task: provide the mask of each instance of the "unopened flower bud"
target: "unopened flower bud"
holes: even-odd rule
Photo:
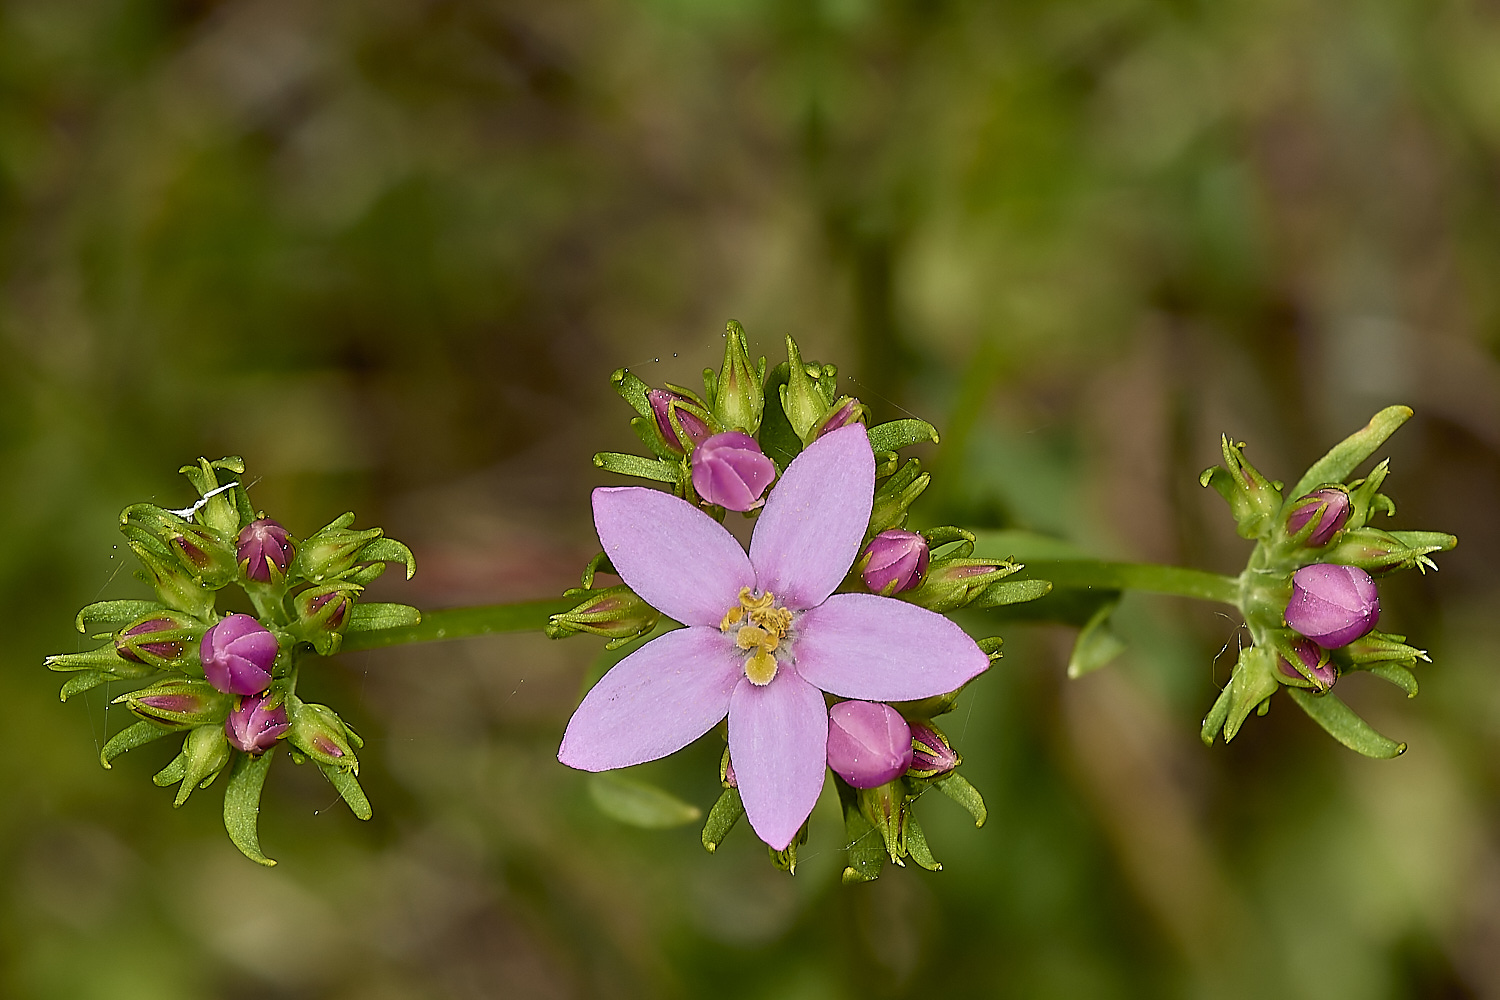
[[[201,641],[200,654],[205,676],[214,687],[229,694],[244,695],[259,694],[271,684],[273,666],[278,653],[278,642],[275,636],[255,619],[245,614],[231,614],[207,631]]]
[[[1296,657],[1301,666],[1301,670],[1288,659],[1284,651],[1278,651],[1277,661],[1279,670],[1287,677],[1299,680],[1309,680],[1320,690],[1327,690],[1335,684],[1338,675],[1336,666],[1331,662],[1327,651],[1308,639],[1299,637],[1291,642],[1289,651]]]
[[[219,588],[232,581],[235,571],[234,553],[223,537],[214,529],[187,522],[179,531],[169,539],[169,544],[184,566],[210,588]]]
[[[931,564],[919,585],[904,593],[902,599],[940,613],[944,613],[964,607],[976,599],[989,586],[1016,572],[1021,568],[1018,564],[1005,560],[962,558],[944,559]]]
[[[261,694],[238,699],[237,706],[225,719],[225,733],[231,745],[247,753],[260,753],[272,747],[291,727],[284,704],[278,704],[272,708],[266,708],[267,698]]]
[[[819,438],[832,431],[863,420],[866,414],[866,408],[855,398],[845,396],[837,402],[832,412],[823,422],[814,435],[814,439]]]
[[[894,863],[906,854],[907,787],[905,782],[898,778],[884,784],[857,790],[856,797],[860,812],[882,837],[887,853]]]
[[[175,726],[194,726],[219,723],[227,714],[231,706],[230,698],[203,681],[195,679],[174,679],[122,695],[113,701],[117,704],[124,704],[134,713],[142,718]]]
[[[961,757],[952,747],[944,734],[929,722],[915,721],[909,723],[913,747],[913,755],[907,774],[914,777],[928,778],[950,772],[961,763]]]
[[[165,611],[153,614],[128,625],[115,636],[115,649],[121,657],[132,662],[161,667],[180,667],[190,655],[191,647],[198,642],[204,627],[189,615]]]
[[[1378,623],[1380,610],[1377,590],[1369,574],[1355,567],[1321,563],[1302,567],[1293,574],[1293,593],[1285,613],[1287,625],[1326,649],[1339,648],[1369,633]]]
[[[919,534],[901,529],[885,530],[875,536],[866,548],[861,572],[866,585],[872,592],[888,596],[908,590],[920,583],[928,569],[930,556],[927,541]]]
[[[618,640],[629,640],[653,630],[660,618],[660,613],[645,602],[625,584],[597,591],[585,591],[587,599],[569,611],[551,616],[545,628],[546,635],[555,638],[586,632]],[[566,596],[575,596],[579,591],[570,591]]]
[[[273,519],[263,518],[254,521],[244,527],[238,537],[236,556],[238,566],[246,579],[259,583],[267,583],[284,579],[293,551],[286,528]]]
[[[739,431],[729,431],[709,437],[694,450],[692,457],[692,479],[695,490],[705,501],[736,511],[749,511],[763,504],[762,497],[776,476],[775,464],[765,455],[752,437]]]
[[[726,334],[726,351],[723,365],[711,392],[714,414],[721,426],[753,435],[760,428],[764,404],[764,357],[757,368],[751,364],[745,332],[738,323],[730,321]]]
[[[355,746],[361,743],[333,710],[323,705],[306,703],[294,698],[288,698],[288,711],[290,727],[286,734],[287,740],[302,753],[318,762],[336,766],[357,772],[358,763],[353,751]]]
[[[374,528],[358,531],[348,529],[355,519],[354,512],[347,512],[303,541],[297,551],[293,561],[294,570],[313,582],[320,582],[341,574],[356,564],[363,549],[383,534],[382,529]]]
[[[827,744],[828,765],[854,788],[873,788],[891,781],[905,772],[911,764],[913,753],[911,730],[900,714],[888,705],[876,702],[843,701],[829,709],[829,732]]]
[[[689,450],[710,436],[712,431],[708,423],[689,406],[696,406],[685,396],[668,390],[652,388],[646,393],[657,427],[669,448],[677,452]],[[681,433],[672,424],[674,414]]]
[[[1340,487],[1329,486],[1315,490],[1293,502],[1288,515],[1286,529],[1288,535],[1295,537],[1311,524],[1316,524],[1302,544],[1310,547],[1320,547],[1328,543],[1339,530],[1348,522],[1351,511],[1351,503],[1348,491]]]
[[[723,760],[721,779],[722,784],[727,788],[738,788],[737,777],[731,759],[726,751]]]

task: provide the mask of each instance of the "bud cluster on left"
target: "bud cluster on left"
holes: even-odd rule
[[[302,701],[296,694],[299,667],[308,655],[333,655],[348,633],[416,625],[421,617],[414,607],[360,601],[361,592],[392,563],[403,564],[409,579],[416,569],[411,550],[375,529],[353,530],[354,513],[348,513],[302,540],[249,504],[241,459],[231,457],[182,468],[200,497],[184,510],[135,503],[121,512],[120,529],[143,568],[136,575],[154,588],[156,600],[114,600],[92,604],[78,612],[76,628],[104,644],[87,651],[48,657],[46,667],[71,674],[61,690],[62,699],[106,684],[123,683],[132,688],[114,699],[139,720],[109,738],[100,755],[106,769],[122,753],[173,734],[184,735],[181,752],[153,779],[158,786],[178,785],[174,805],[181,806],[195,789],[206,787],[228,769],[224,822],[233,843],[252,860],[273,864],[260,850],[256,825],[261,790],[277,745],[285,743],[295,763],[315,762],[359,818],[370,818],[370,805],[357,781],[359,737],[329,707]],[[231,583],[243,591],[247,613],[219,611],[219,597]]]

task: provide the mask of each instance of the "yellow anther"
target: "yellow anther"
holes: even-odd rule
[[[777,662],[774,656],[764,650],[760,650],[745,661],[745,669],[746,677],[754,684],[758,686],[764,686],[773,680],[777,671]]]
[[[773,637],[764,630],[754,625],[747,625],[740,628],[736,637],[736,645],[742,649],[748,649],[764,647],[768,639],[775,641]]]
[[[759,687],[769,684],[776,674],[778,666],[774,653],[789,631],[793,616],[790,610],[776,606],[774,594],[767,592],[757,595],[748,587],[742,589],[738,596],[738,605],[729,609],[721,620],[720,629],[726,633],[736,628],[735,643],[738,648],[751,653],[745,662],[746,677]]]
[[[736,606],[729,609],[726,613],[721,621],[720,628],[722,632],[727,632],[744,618],[745,611],[742,607]]]

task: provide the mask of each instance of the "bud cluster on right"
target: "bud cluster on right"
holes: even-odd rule
[[[1401,570],[1436,568],[1430,555],[1455,547],[1453,535],[1427,531],[1384,530],[1373,525],[1375,518],[1395,515],[1395,504],[1381,490],[1389,471],[1389,460],[1381,461],[1363,479],[1349,477],[1411,414],[1411,409],[1395,405],[1379,412],[1366,427],[1343,441],[1310,468],[1290,490],[1262,475],[1245,456],[1244,445],[1222,439],[1223,464],[1204,471],[1201,484],[1213,487],[1229,504],[1241,536],[1258,542],[1241,577],[1238,604],[1253,642],[1241,651],[1230,680],[1204,721],[1201,737],[1210,744],[1219,733],[1231,741],[1252,711],[1265,715],[1272,695],[1283,687],[1303,710],[1344,745],[1372,757],[1396,757],[1406,747],[1377,733],[1330,691],[1343,673],[1367,671],[1416,696],[1416,663],[1429,661],[1425,651],[1407,643],[1406,636],[1377,631],[1381,615],[1378,580]]]

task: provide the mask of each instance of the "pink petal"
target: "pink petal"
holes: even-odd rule
[[[759,589],[774,593],[785,605],[797,609],[813,607],[823,602],[843,580],[858,553],[871,513],[874,485],[874,457],[864,425],[852,425],[828,433],[811,444],[792,461],[770,495],[754,529],[750,551]]]
[[[680,498],[650,488],[597,488],[593,493],[595,524],[603,547],[617,573],[643,600],[674,620],[690,625],[718,625],[730,606],[737,606],[740,589],[755,586],[754,571],[741,545],[716,521]]]
[[[587,694],[567,726],[557,757],[563,764],[589,772],[629,766],[663,757],[686,746],[722,720],[729,709],[731,694],[743,676],[743,653],[735,649],[731,640],[713,627],[691,627],[664,633],[614,666]]]
[[[794,648],[795,670],[810,683],[837,696],[874,701],[916,700],[953,691],[986,669],[990,659],[965,632],[945,617],[903,601],[869,594],[841,594],[832,596],[823,605],[805,611],[797,621]]]
[[[796,836],[815,805],[824,783],[828,727],[827,712],[822,694],[790,669],[781,669],[771,683],[761,688],[744,679],[733,691],[729,714],[729,745],[739,789],[750,825],[761,839],[776,850],[784,850]]]

